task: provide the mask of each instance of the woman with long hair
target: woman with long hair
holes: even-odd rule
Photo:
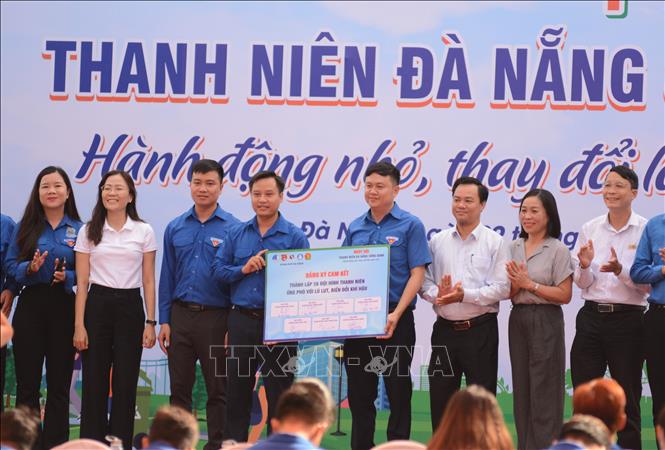
[[[513,443],[504,421],[502,414],[496,399],[489,391],[478,385],[472,385],[467,388],[456,392],[451,398],[446,407],[441,421],[427,447],[430,450],[513,450]]]
[[[110,171],[105,174],[99,184],[98,198],[90,220],[79,232],[75,247],[76,253],[78,285],[76,299],[74,345],[83,355],[83,386],[80,436],[104,442],[105,436],[109,434],[121,438],[125,449],[131,450],[136,398],[142,347],[151,348],[155,342],[155,268],[156,240],[152,227],[139,218],[136,206],[137,193],[132,178],[124,171]],[[109,419],[107,419],[110,375],[113,368],[112,385],[113,397]],[[145,300],[145,312],[140,290],[142,286]]]
[[[513,304],[509,320],[509,345],[513,379],[514,413],[519,449],[546,448],[559,433],[563,420],[565,377],[565,355],[564,322],[561,306],[570,302],[572,294],[572,276],[574,269],[569,249],[558,239],[562,231],[555,198],[548,190],[534,189],[526,194],[521,202],[519,213],[521,229],[520,237],[510,245],[511,259],[506,266],[511,285],[510,297]]]
[[[38,414],[40,410],[40,389],[43,365],[46,361],[46,374],[47,392],[42,432],[37,443],[37,448],[49,449],[69,439],[69,389],[74,359],[74,349],[71,344],[74,325],[74,307],[75,261],[74,248],[77,234],[82,225],[77,209],[70,180],[64,169],[50,166],[43,169],[36,178],[22,218],[14,232],[7,256],[8,274],[14,277],[18,285],[24,287],[20,294],[13,320],[14,333],[13,343],[17,384],[16,393],[16,406],[25,405]]]

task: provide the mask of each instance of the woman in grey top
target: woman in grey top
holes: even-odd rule
[[[509,321],[509,343],[513,382],[514,414],[519,449],[535,449],[548,447],[561,429],[563,417],[565,378],[565,350],[563,314],[560,306],[571,301],[573,265],[568,248],[557,239],[562,231],[555,199],[549,191],[535,188],[527,193],[521,202],[519,216],[521,227],[520,237],[510,246],[511,260],[505,265],[511,284],[510,296],[513,306]]]

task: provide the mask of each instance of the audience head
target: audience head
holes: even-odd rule
[[[195,449],[199,438],[199,428],[196,420],[191,413],[177,406],[168,405],[162,407],[157,410],[149,431],[149,441],[153,443],[161,441],[166,443],[180,450],[186,450]]]
[[[12,448],[18,450],[31,450],[37,438],[38,434],[39,421],[35,412],[32,411],[26,407],[21,406],[17,408],[4,411],[1,415],[0,442],[1,446]]]
[[[149,439],[148,434],[147,434],[143,432],[139,432],[134,436],[133,441],[133,447],[138,450],[141,450],[149,447]]]
[[[657,416],[656,425],[656,430],[655,428],[657,441],[661,449],[665,449],[665,405],[660,411],[659,415]]]
[[[615,380],[607,378],[598,378],[578,386],[574,391],[573,396],[573,410],[574,414],[583,414],[593,416],[601,420],[612,434],[613,434],[623,429],[626,423],[626,416],[625,412],[626,398],[623,389]]]
[[[566,443],[571,444],[576,444],[587,450],[606,450],[610,448],[610,436],[607,428],[600,419],[589,415],[575,414],[571,419],[564,423],[559,436],[557,444],[550,448],[556,450],[558,445]]]
[[[441,421],[428,445],[428,449],[475,450],[506,450],[514,448],[512,440],[504,422],[503,416],[495,397],[481,386],[473,385],[455,393],[449,401]]]
[[[271,421],[271,425],[274,431],[280,433],[292,433],[304,435],[309,441],[318,446],[326,430],[334,421],[335,413],[335,404],[327,387],[319,380],[315,378],[302,378],[293,383],[290,388],[282,393],[277,403],[275,416]]]
[[[561,228],[560,219],[555,198],[549,191],[542,189],[531,189],[523,198],[520,205],[519,216],[521,228],[520,237],[527,239],[531,234],[538,235],[544,231],[545,235],[557,239],[561,233]]]

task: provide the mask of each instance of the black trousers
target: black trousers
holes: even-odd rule
[[[482,386],[492,393],[496,395],[498,362],[498,328],[496,314],[488,314],[483,316],[483,321],[465,330],[455,330],[439,318],[434,324],[431,339],[432,350],[428,370],[430,389],[430,401],[432,430],[436,430],[440,422],[448,402],[455,392],[460,389],[462,375],[465,375],[467,385],[477,384]]]
[[[136,391],[139,374],[145,317],[139,289],[113,289],[92,284],[86,304],[84,321],[88,336],[89,345],[87,350],[83,352],[82,368],[83,378],[81,424],[80,437],[94,439],[106,443],[105,436],[109,434],[122,438],[124,449],[131,450],[132,445],[136,398]],[[112,369],[112,402],[109,421],[107,417],[111,367]]]
[[[403,313],[390,339],[384,340],[373,338],[347,339],[344,345],[344,361],[348,379],[348,397],[352,418],[351,448],[355,450],[364,450],[374,447],[374,438],[376,411],[374,403],[377,397],[378,375],[382,375],[390,407],[390,413],[387,428],[387,440],[406,440],[410,439],[412,382],[410,371],[415,342],[415,332],[413,311],[409,309]]]
[[[626,394],[626,408],[627,422],[625,428],[618,432],[618,443],[622,448],[641,449],[641,429],[640,402],[642,390],[642,368],[644,360],[643,349],[643,312],[639,310],[600,313],[585,305],[579,311],[576,320],[576,333],[571,350],[571,375],[574,388],[593,379],[603,377],[608,367],[612,378],[620,384]]]
[[[644,317],[645,343],[645,351],[648,377],[653,401],[653,420],[655,425],[658,413],[665,407],[665,307],[651,304]]]
[[[171,337],[168,354],[171,393],[170,403],[181,407],[188,411],[192,411],[192,391],[195,381],[196,360],[199,360],[206,386],[207,398],[206,408],[208,429],[208,440],[205,450],[216,450],[221,447],[226,414],[225,337],[227,330],[228,309],[215,309],[194,311],[176,302],[172,305],[171,318]]]
[[[49,449],[68,440],[69,436],[69,390],[73,368],[75,350],[72,343],[74,324],[74,295],[66,293],[61,283],[52,286],[44,284],[27,287],[20,294],[13,320],[14,333],[13,342],[17,385],[16,392],[16,405],[24,405],[34,410],[37,415],[40,410],[40,388],[42,377],[42,367],[46,362],[46,374],[47,394],[42,432],[35,447]]]
[[[5,387],[5,374],[7,354],[7,346],[0,348],[0,396],[1,394],[0,403],[0,411],[4,411],[4,407],[5,397],[4,393]]]
[[[270,420],[275,414],[277,402],[281,393],[290,387],[293,381],[297,367],[297,343],[276,344],[268,346],[262,344],[263,338],[263,320],[251,317],[233,308],[229,313],[228,328],[227,376],[227,395],[226,426],[224,430],[224,440],[233,439],[239,442],[247,442],[252,402],[252,394],[256,381],[256,371],[260,370],[265,388],[268,405],[268,433],[271,433]]]

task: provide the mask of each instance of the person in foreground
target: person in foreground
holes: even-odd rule
[[[149,432],[149,440],[150,444],[146,450],[195,450],[199,439],[199,429],[197,421],[191,413],[177,406],[167,405],[158,409],[151,425]]]
[[[621,450],[621,447],[616,443],[617,433],[626,426],[627,416],[625,412],[626,398],[625,394],[618,382],[613,379],[603,378],[598,378],[579,386],[574,390],[573,399],[573,410],[574,414],[583,414],[592,416],[601,420],[609,430],[611,437],[611,444],[610,448],[613,450]]]
[[[548,450],[606,450],[610,448],[610,439],[608,430],[600,419],[592,416],[580,414],[574,414],[563,426],[558,440]]]
[[[273,433],[269,438],[254,445],[250,449],[259,450],[310,450],[318,448],[325,432],[335,419],[335,406],[331,394],[325,385],[319,380],[315,378],[302,378],[297,381],[287,390],[282,394],[278,402],[275,416],[271,420]]]
[[[284,197],[285,181],[273,171],[261,171],[254,175],[249,183],[250,195],[255,217],[229,231],[226,235],[224,244],[217,251],[213,265],[214,277],[219,282],[230,284],[232,308],[228,320],[228,344],[226,421],[223,434],[224,440],[247,441],[250,424],[252,400],[256,371],[260,370],[265,387],[268,406],[268,419],[273,417],[279,396],[293,383],[294,375],[287,363],[297,357],[297,345],[292,342],[263,345],[265,292],[265,253],[270,250],[304,249],[310,246],[305,235],[299,227],[285,219],[279,209]],[[268,421],[268,434],[272,430]]]
[[[0,428],[0,448],[3,450],[31,450],[37,439],[38,433],[39,422],[37,418],[27,406],[22,406],[17,408],[8,410],[3,412],[0,417],[0,421],[2,425]]]
[[[427,446],[428,450],[510,450],[514,448],[512,440],[504,422],[502,413],[494,395],[480,385],[472,385],[467,388],[456,392],[448,402],[440,423]]]
[[[511,285],[512,308],[508,328],[513,385],[515,421],[518,449],[546,448],[558,434],[563,423],[565,384],[565,354],[564,321],[561,305],[569,303],[572,295],[572,275],[574,271],[569,250],[558,238],[561,233],[561,225],[555,198],[548,190],[534,189],[526,194],[521,202],[519,216],[521,228],[520,237],[510,244],[511,259],[506,266]]]
[[[416,337],[414,315],[417,299],[416,295],[424,280],[426,266],[432,261],[428,249],[425,227],[419,219],[399,207],[396,201],[400,187],[400,171],[390,163],[384,161],[369,165],[364,176],[365,200],[370,209],[352,221],[342,246],[359,246],[383,244],[390,244],[389,311],[383,336],[346,339],[344,343],[344,362],[348,378],[348,398],[352,421],[350,447],[355,450],[365,450],[374,447],[376,414],[375,403],[380,375],[382,377],[391,409],[386,428],[387,440],[409,440],[411,431],[411,402],[412,394],[411,365]],[[393,362],[382,370],[366,370],[377,356]]]
[[[654,425],[658,414],[665,408],[665,214],[660,214],[650,219],[645,227],[637,248],[634,262],[630,270],[630,275],[633,282],[650,284],[651,291],[648,297],[648,309],[644,317],[644,344],[647,372],[653,403],[652,409]],[[665,448],[661,444],[660,449]]]
[[[97,440],[104,443],[107,433],[122,439],[125,450],[131,450],[136,402],[136,388],[138,384],[142,347],[151,348],[155,343],[155,256],[157,247],[153,228],[139,217],[137,207],[137,193],[133,180],[127,172],[109,171],[101,179],[91,221],[79,230],[75,246],[77,286],[73,344],[82,354],[83,381],[80,437]],[[109,415],[108,386],[112,387],[113,396]],[[145,297],[145,313],[141,294],[141,287]]]

